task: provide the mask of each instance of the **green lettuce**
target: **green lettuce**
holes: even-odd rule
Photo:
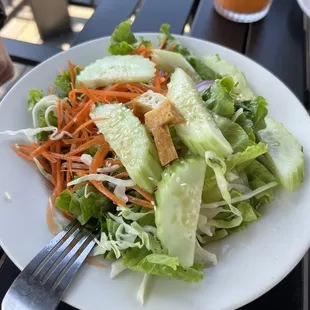
[[[70,70],[69,68],[65,70],[61,74],[57,75],[56,80],[55,78],[54,84],[59,90],[59,97],[66,97],[71,90],[71,79]],[[75,65],[74,66],[74,67],[76,71],[76,75],[79,75],[81,70],[80,68]]]
[[[233,115],[235,111],[234,100],[231,94],[234,90],[235,83],[231,77],[224,77],[223,79],[214,81],[214,84],[205,91],[202,96],[203,100],[205,101],[208,108],[218,115],[226,117],[229,117]]]
[[[212,236],[205,235],[201,234],[197,234],[197,238],[199,242],[200,243],[206,245],[204,244],[208,244],[212,242],[220,240],[224,238],[228,235],[228,233],[226,229],[219,229],[215,231]]]
[[[86,224],[92,217],[99,219],[107,212],[114,208],[109,199],[100,193],[96,188],[92,186],[88,186],[86,190],[86,196],[85,193],[85,186],[80,188],[74,193],[72,193],[68,190],[64,190],[56,200],[56,206],[60,209],[65,211],[71,214],[80,221],[82,225]]]
[[[108,50],[112,55],[126,55],[138,47],[143,44],[147,47],[149,47],[152,45],[150,41],[146,41],[141,36],[140,40],[137,40],[131,30],[131,26],[132,22],[130,20],[126,20],[118,25],[115,29],[111,36],[110,42],[111,42],[109,47]]]
[[[31,111],[37,102],[44,97],[44,94],[42,90],[36,89],[30,89],[28,92],[28,96],[27,107],[28,111]]]
[[[244,112],[244,114],[248,119],[252,121],[254,131],[258,131],[265,128],[266,126],[265,119],[266,115],[267,117],[268,111],[267,107],[268,105],[266,101],[263,97],[259,96],[254,98],[251,100],[239,102],[241,101],[236,101],[236,109],[242,108]]]
[[[254,160],[245,168],[245,172],[247,175],[249,183],[251,189],[254,190],[258,188],[274,181],[276,181],[276,179],[270,171],[262,164],[258,161]],[[271,188],[257,195],[253,198],[252,199],[256,208],[263,204],[272,202],[274,198],[274,188]]]
[[[256,138],[253,129],[253,124],[252,120],[248,119],[244,114],[243,112],[235,121],[235,123],[241,126],[241,127],[246,133],[251,141],[255,142],[256,140]]]
[[[268,147],[265,143],[259,142],[258,144],[252,145],[247,147],[243,152],[239,152],[229,156],[226,162],[227,168],[229,170],[231,170],[236,167],[242,165],[242,168],[243,167],[259,156],[264,154],[268,151]]]
[[[218,116],[217,114],[213,113],[212,115],[214,119],[216,124],[221,131],[225,138],[230,144],[232,147],[234,152],[240,152],[244,151],[247,147],[253,145],[253,141],[249,138],[248,134],[243,129],[240,125],[224,117]]]
[[[164,254],[151,254],[145,249],[140,249],[134,248],[127,251],[123,254],[123,260],[124,266],[134,271],[163,276],[185,281],[190,282],[198,282],[203,279],[202,264],[196,263],[190,268],[186,269],[180,267],[178,258],[169,256]]]

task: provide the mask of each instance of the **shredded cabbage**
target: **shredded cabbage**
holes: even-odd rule
[[[152,233],[157,231],[152,229],[148,226],[142,227],[134,220],[130,225],[124,221],[123,213],[120,212],[119,216],[113,215],[112,213],[108,213],[108,215],[113,221],[119,225],[113,237],[110,231],[108,236],[105,232],[101,233],[100,241],[96,240],[97,245],[94,250],[94,255],[99,255],[107,253],[105,252],[113,251],[117,260],[121,255],[121,250],[123,250],[136,247],[140,248],[144,247],[154,253],[160,253],[162,250],[160,243],[155,235]],[[127,216],[132,218],[134,217],[127,212]],[[148,212],[143,214],[148,214]]]
[[[195,255],[198,261],[199,260],[203,260],[204,264],[208,267],[210,266],[214,266],[218,263],[217,258],[215,254],[208,251],[202,248],[196,238],[195,249]]]
[[[53,179],[52,175],[45,171],[45,170],[41,164],[37,159],[37,158],[34,157],[33,159],[39,171],[45,178],[51,182],[53,181]]]
[[[0,135],[7,135],[14,136],[20,134],[21,134],[25,135],[30,142],[36,142],[36,136],[38,133],[45,132],[51,132],[49,131],[56,132],[58,129],[56,127],[52,126],[47,126],[49,127],[35,128],[31,128],[16,130],[17,131],[8,130],[1,132],[0,131]]]
[[[126,194],[126,187],[124,186],[117,185],[114,190],[114,195],[123,200],[127,203],[128,202],[128,198]]]
[[[123,259],[120,259],[116,261],[111,264],[111,267],[110,278],[113,279],[119,274],[127,269],[127,267],[125,267],[123,263]]]
[[[257,190],[252,191],[249,193],[242,195],[238,197],[232,198],[231,201],[232,204],[246,200],[247,200],[259,194],[260,193],[265,191],[278,185],[278,183],[274,181],[267,184],[256,189]],[[202,203],[201,208],[216,208],[220,206],[224,206],[228,204],[226,201],[218,201],[220,202],[216,202],[207,204],[203,204]]]
[[[117,187],[117,185],[127,187],[131,187],[135,185],[135,183],[131,180],[124,180],[118,179],[108,175],[102,174],[90,174],[76,179],[72,181],[67,184],[68,188],[70,186],[76,185],[87,181],[106,181],[115,184]]]
[[[34,127],[40,127],[41,121],[42,121],[40,115],[42,112],[42,110],[45,110],[49,108],[50,107],[56,110],[57,108],[58,101],[60,100],[57,96],[53,95],[50,95],[43,97],[41,100],[36,103],[32,110],[32,114],[33,124]],[[48,125],[48,118],[45,112],[45,120]]]
[[[146,292],[149,285],[150,279],[151,281],[152,276],[151,274],[145,273],[143,277],[143,279],[141,283],[137,293],[137,297],[138,301],[142,304],[144,304]]]
[[[229,185],[226,179],[225,180],[226,166],[224,159],[213,152],[209,151],[205,151],[205,159],[208,166],[213,169],[216,178],[217,184],[224,199],[227,203],[231,203],[231,197],[229,191]]]

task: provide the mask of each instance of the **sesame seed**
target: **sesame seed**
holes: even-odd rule
[[[148,179],[150,180],[154,180],[154,178],[149,176]]]
[[[182,183],[181,186],[186,186],[188,184],[186,183]]]

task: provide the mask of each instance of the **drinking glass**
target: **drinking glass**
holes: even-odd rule
[[[265,17],[269,10],[273,0],[214,0],[214,7],[217,12],[224,17],[228,19],[236,22],[247,23],[255,22]],[[283,0],[281,1],[287,1]]]

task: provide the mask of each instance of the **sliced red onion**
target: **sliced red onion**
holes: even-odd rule
[[[211,86],[214,82],[213,80],[206,80],[202,81],[196,84],[196,87],[199,93],[202,93],[203,92]]]

